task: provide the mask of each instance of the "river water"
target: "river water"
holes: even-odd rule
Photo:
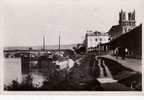
[[[4,60],[4,64],[3,69],[4,71],[3,72],[4,76],[3,74],[4,79],[3,77],[4,81],[3,79],[4,84],[8,84],[11,83],[12,80],[16,80],[20,82],[22,78],[21,69],[21,59],[19,58],[6,58]]]
[[[13,80],[16,80],[20,83],[22,80],[24,75],[22,75],[21,66],[21,59],[19,58],[6,58],[5,57],[4,62],[3,71],[4,69],[3,74],[4,74],[3,77],[3,81],[5,85],[9,85]],[[43,75],[37,72],[33,72],[35,73],[32,73],[33,80],[33,84],[35,85],[40,84],[38,85],[42,85],[42,83],[44,80],[44,76],[41,76]]]
[[[4,76],[3,74],[4,78],[3,78],[4,80],[3,81],[5,85],[11,84],[10,83],[14,80],[16,80],[20,83],[25,75],[22,75],[21,64],[21,59],[19,58],[6,58],[4,59],[4,63],[3,70],[4,70],[3,72]],[[31,74],[33,79],[33,85],[36,86],[41,86],[46,79],[46,76],[42,73],[40,73],[38,69],[34,70],[33,70]],[[75,62],[73,62],[70,60],[68,60],[69,64],[70,64],[69,67],[71,68],[74,63]]]

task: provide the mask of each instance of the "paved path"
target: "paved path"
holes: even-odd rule
[[[138,72],[142,72],[142,60],[138,59],[129,58],[125,58],[125,60],[121,59],[120,56],[117,60],[116,57],[109,55],[102,55],[104,56],[100,56],[103,57],[116,61],[121,64],[125,67],[126,67]]]

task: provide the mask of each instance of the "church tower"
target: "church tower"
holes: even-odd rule
[[[129,12],[128,15],[128,22],[129,26],[134,27],[136,22],[135,19],[135,9],[133,12]]]
[[[123,34],[127,33],[132,30],[136,27],[135,12],[135,10],[131,12],[126,13],[126,12],[121,9],[121,11],[119,13],[119,24],[117,25],[112,26],[108,33],[109,33],[109,34],[112,38],[113,39],[117,38],[118,37]]]
[[[126,14],[122,9],[121,12],[119,14],[119,25],[123,25],[122,26],[126,24]]]
[[[125,33],[133,29],[135,27],[135,23],[137,22],[135,21],[135,10],[133,12],[129,12],[127,17],[126,17],[126,12],[124,12],[122,9],[121,12],[119,13],[119,24],[122,29],[122,33]],[[128,17],[128,18],[127,18]]]

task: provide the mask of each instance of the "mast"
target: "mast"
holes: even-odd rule
[[[60,34],[59,36],[59,54],[60,52]]]
[[[45,51],[45,36],[43,36],[43,51]]]

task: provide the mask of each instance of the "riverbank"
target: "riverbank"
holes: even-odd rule
[[[41,83],[40,86],[36,85],[38,87],[35,87],[31,81],[32,81],[32,77],[30,81],[25,81],[21,83],[18,83],[14,82],[12,86],[16,84],[17,84],[17,88],[12,88],[12,87],[5,89],[7,90],[18,91],[16,90],[22,91],[26,90],[43,91],[140,91],[141,89],[141,74],[140,74],[133,70],[126,67],[125,67],[117,62],[107,58],[103,57],[98,57],[92,54],[87,54],[85,55],[80,55],[74,60],[75,62],[73,66],[68,70],[64,68],[65,69],[61,69],[57,70],[58,67],[53,65],[53,67],[49,65],[51,65],[51,63],[46,61],[42,63],[42,67],[39,69],[38,65],[37,67],[42,74],[40,74],[45,76],[42,81],[42,85]],[[22,87],[25,86],[25,88]],[[45,73],[42,72],[44,71]],[[40,80],[39,78],[38,81]]]

